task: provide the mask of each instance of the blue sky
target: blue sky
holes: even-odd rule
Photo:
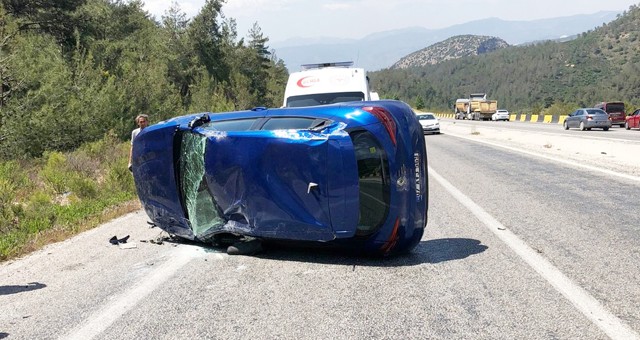
[[[239,37],[245,36],[253,24],[257,22],[265,36],[269,37],[271,42],[279,42],[290,38],[301,37],[305,38],[328,37],[361,38],[369,34],[383,31],[417,26],[436,29],[480,19],[495,17],[506,20],[529,20],[567,16],[578,14],[590,14],[602,11],[623,11],[639,1],[621,0],[453,0],[336,0],[332,1],[320,0],[227,0],[222,9],[225,16],[236,19]],[[143,0],[147,11],[159,19],[170,6],[170,2],[165,0]],[[197,14],[206,0],[181,0],[176,1],[183,12],[190,16]]]

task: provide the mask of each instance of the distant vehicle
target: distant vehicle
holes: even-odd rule
[[[601,109],[593,108],[581,108],[569,114],[566,118],[563,124],[564,129],[567,130],[570,128],[578,128],[583,131],[586,130],[590,130],[593,128],[601,128],[605,131],[609,130],[612,124],[607,113]]]
[[[427,220],[428,192],[427,156],[423,131],[411,107],[401,101],[381,100],[299,108],[254,109],[249,111],[192,114],[167,120],[145,128],[136,138],[133,145],[132,170],[137,192],[143,207],[154,224],[166,232],[186,239],[223,245],[230,240],[252,238],[248,241],[309,242],[314,245],[347,249],[358,253],[388,255],[410,251],[420,242]]]
[[[434,113],[430,112],[426,113],[417,113],[416,115],[420,124],[421,124],[424,134],[440,134],[440,127],[439,120]]]
[[[454,108],[454,112],[457,118],[460,113],[464,114],[464,118],[471,120],[490,120],[492,116],[497,110],[497,101],[487,99],[487,95],[484,93],[474,93],[470,95],[468,99],[464,98],[457,99]]]
[[[632,113],[627,116],[625,122],[625,128],[628,130],[632,128],[636,128],[640,129],[640,109],[637,109]]]
[[[363,68],[353,68],[353,62],[330,62],[332,63],[309,64],[302,65],[303,70],[298,72],[294,72],[290,74],[285,90],[283,107],[299,107],[323,105],[342,102],[357,101],[367,101],[379,99],[378,94],[370,92],[369,83],[369,78]]]
[[[494,121],[509,121],[510,117],[509,110],[499,109],[492,116],[491,120]]]
[[[604,111],[608,114],[613,126],[614,125],[618,125],[621,127],[625,127],[625,104],[622,102],[602,102],[595,105],[594,104],[594,108],[602,109]]]
[[[469,99],[463,98],[459,98],[461,99],[457,99],[454,105],[454,109],[455,119],[460,119],[462,120],[467,119],[467,115],[470,107],[469,104]]]

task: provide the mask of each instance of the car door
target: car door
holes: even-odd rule
[[[576,124],[578,118],[577,113],[578,115],[578,111],[573,111],[575,112],[570,113],[568,117],[566,119],[568,128],[574,128],[578,126],[577,122]]]
[[[576,112],[576,116],[575,127],[578,128],[580,127],[580,124],[586,120],[586,111],[584,110],[577,110]]]
[[[629,126],[633,128],[640,128],[640,109],[634,111],[633,115],[630,120]]]

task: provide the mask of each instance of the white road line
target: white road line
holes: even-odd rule
[[[577,167],[583,168],[591,171],[600,172],[605,174],[622,178],[634,181],[640,182],[640,177],[626,174],[619,173],[614,171],[600,168],[567,160],[562,159],[555,157],[548,156],[528,151],[491,142],[479,140],[464,136],[455,134],[447,133],[447,135],[489,145],[496,147],[507,149],[512,151],[522,153],[533,156],[561,163],[572,166]]]
[[[547,260],[536,252],[498,221],[431,168],[428,167],[429,174],[438,182],[456,199],[468,209],[490,230],[545,279],[559,292],[565,296],[577,309],[612,339],[640,339],[640,335],[632,329],[621,320],[604,308],[602,304],[581,287],[573,282]]]
[[[193,259],[200,256],[204,256],[203,250],[197,247],[181,245],[172,252],[167,255],[169,259],[152,272],[150,275],[146,276],[136,285],[129,290],[114,298],[111,302],[101,309],[92,314],[86,321],[76,327],[68,334],[60,338],[62,339],[73,339],[86,340],[91,339],[100,334],[124,314],[135,307],[138,303],[165,282],[181,268]]]

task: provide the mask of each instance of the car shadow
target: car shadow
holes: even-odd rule
[[[444,238],[422,241],[409,253],[395,256],[384,257],[367,256],[342,248],[328,247],[323,244],[311,242],[307,243],[276,242],[272,241],[263,243],[263,250],[256,254],[247,256],[270,260],[319,263],[326,264],[387,267],[410,266],[424,264],[436,264],[449,261],[460,260],[484,252],[488,247],[481,244],[480,240],[464,238]],[[195,241],[191,241],[177,237],[168,237],[163,240],[170,244],[186,244],[200,246],[209,252],[226,253],[226,247],[207,244]]]
[[[484,252],[489,247],[482,245],[479,240],[464,238],[445,238],[443,239],[435,239],[421,242],[413,252],[418,253],[425,257],[427,259],[426,263],[434,264],[448,261],[464,259],[464,258]]]
[[[424,264],[435,264],[448,261],[459,260],[484,252],[488,247],[482,244],[479,240],[463,238],[446,238],[422,241],[408,254],[386,257],[378,257],[364,256],[340,249],[295,246],[289,245],[277,245],[269,244],[264,251],[254,256],[265,259],[285,261],[308,262],[328,264],[369,266],[380,267],[389,267],[410,266]]]
[[[23,285],[8,285],[0,286],[0,295],[7,295],[19,293],[36,290],[41,289],[46,287],[46,285],[38,282],[33,282]]]
[[[0,332],[0,339],[4,339],[8,337],[9,335],[9,333]]]

